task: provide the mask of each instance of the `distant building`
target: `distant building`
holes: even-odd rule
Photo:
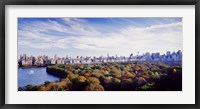
[[[56,64],[56,60],[52,59],[50,60],[51,62],[51,64]]]
[[[114,62],[122,62],[139,61],[164,61],[168,62],[177,61],[182,61],[182,51],[180,50],[176,51],[178,52],[173,51],[172,53],[169,51],[165,52],[167,53],[162,55],[158,52],[156,53],[152,53],[146,52],[145,54],[139,55],[139,51],[135,57],[133,54],[131,54],[127,57],[123,56],[117,56],[117,54],[114,56],[109,56],[109,54],[107,54],[107,57],[103,57],[102,55],[99,57],[90,57],[86,56],[86,57],[81,56],[77,56],[74,58],[66,56],[66,58],[60,58],[56,56],[55,54],[53,58],[49,58],[48,56],[42,55],[36,57],[32,56],[28,57],[26,54],[20,55],[19,59],[18,60],[18,65],[21,66],[41,65],[59,64],[74,64],[83,63],[81,64],[89,63],[87,64],[93,63],[97,63]]]

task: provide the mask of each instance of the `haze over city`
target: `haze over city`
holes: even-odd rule
[[[18,18],[18,55],[23,54],[38,56],[39,55],[47,55],[52,57],[56,54],[60,57],[65,57],[66,55],[74,57],[79,56],[106,56],[108,52],[110,55],[129,56],[132,52],[134,55],[138,54],[142,54],[148,52],[153,53],[158,52],[162,54],[166,53],[166,51],[175,51],[182,50],[183,37],[182,36],[182,18]]]

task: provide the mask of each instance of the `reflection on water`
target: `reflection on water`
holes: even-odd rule
[[[36,85],[42,84],[46,81],[54,81],[59,80],[61,79],[57,77],[49,74],[47,73],[46,72],[46,67],[40,67],[38,68],[18,68],[18,87],[20,87],[25,86],[29,84]]]

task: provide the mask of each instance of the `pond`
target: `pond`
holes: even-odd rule
[[[60,80],[60,78],[53,75],[47,73],[46,71],[46,67],[38,67],[36,68],[18,68],[18,87],[22,87],[27,85],[30,84],[35,85],[44,84],[45,81],[51,81],[49,82]]]

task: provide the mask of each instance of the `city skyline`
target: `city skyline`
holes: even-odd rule
[[[173,51],[182,50],[182,42],[183,44],[182,35],[182,18],[18,18],[18,58],[20,54],[35,55],[39,55],[44,54],[52,57],[56,54],[59,56],[64,57],[67,55],[74,57],[81,55],[82,56],[99,56],[103,55],[106,56],[107,54],[112,55],[127,56],[131,53],[136,54],[139,50],[139,54],[143,54],[147,52],[158,52],[163,54],[167,51]]]
[[[18,58],[19,60],[20,56],[26,55],[26,56],[31,57],[32,56],[33,57],[48,56],[48,58],[54,58],[56,56],[59,58],[67,58],[65,57],[77,58],[77,56],[79,57],[83,56],[81,57],[103,57],[101,56],[105,57],[110,56],[110,57],[114,56],[115,58],[115,56],[122,57],[129,57],[130,55],[137,56],[142,56],[146,54],[150,54],[151,55],[157,53],[159,53],[161,55],[165,55],[168,53],[166,52],[175,53],[179,51],[182,52],[181,50],[176,50],[178,51],[173,50],[175,51],[166,51],[165,53],[155,52],[147,52],[140,54],[142,53],[137,52],[137,54],[129,53],[131,54],[124,56],[126,55],[122,55],[114,54],[116,55],[111,55],[108,53],[104,55],[99,54],[98,56],[89,56],[91,55],[85,56],[79,55],[73,56],[67,55],[67,54],[64,56],[59,56],[59,54],[55,54],[52,56],[50,56],[46,54],[32,55],[28,55],[26,53],[20,54],[19,53]]]
[[[148,52],[142,55],[135,55],[131,54],[128,56],[117,56],[119,55],[112,56],[108,54],[107,55],[107,56],[92,57],[86,56],[87,57],[82,56],[72,57],[68,56],[64,57],[60,57],[56,55],[53,56],[55,57],[50,57],[47,55],[32,56],[27,56],[26,54],[20,55],[20,57],[18,60],[18,66],[25,66],[40,65],[38,66],[45,65],[62,64],[88,64],[97,63],[114,62],[124,62],[141,61],[147,61],[164,62],[178,62],[182,61],[182,51],[180,50],[176,51],[172,51],[174,52],[167,51],[166,54],[154,53],[150,53]]]

